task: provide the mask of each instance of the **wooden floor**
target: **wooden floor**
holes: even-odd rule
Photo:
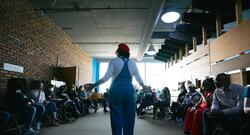
[[[61,124],[60,126],[52,127],[43,127],[40,132],[40,135],[111,135],[111,130],[110,126],[109,113],[104,113],[101,110],[95,114],[93,113],[84,117],[82,117],[75,121],[67,124]],[[183,130],[182,126],[180,126],[173,122],[169,122],[168,120],[155,120],[151,119],[151,116],[144,116],[144,119],[136,119],[135,128],[135,135],[183,135]]]

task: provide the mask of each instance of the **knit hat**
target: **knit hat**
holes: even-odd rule
[[[130,50],[127,44],[123,43],[119,43],[121,44],[118,44],[118,49],[116,49],[124,52],[130,53]]]

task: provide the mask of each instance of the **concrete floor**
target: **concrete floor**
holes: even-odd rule
[[[54,127],[43,127],[40,132],[40,135],[111,135],[110,121],[109,117],[109,113],[104,114],[104,113],[100,111],[95,114],[96,113],[93,113],[84,117],[82,117],[75,121],[67,124],[61,124],[60,126]],[[150,117],[152,116],[144,116],[144,119],[136,119],[135,130],[135,135],[183,135],[183,128],[182,126],[178,126],[177,124],[173,122],[169,122],[168,120],[152,120]]]

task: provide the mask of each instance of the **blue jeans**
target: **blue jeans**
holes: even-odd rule
[[[42,104],[38,103],[35,103],[31,105],[34,106],[36,109],[35,122],[40,122],[45,112],[45,106]]]
[[[26,128],[27,129],[31,128],[31,125],[35,117],[36,113],[36,108],[33,106],[25,106],[25,107],[17,111],[16,115],[18,116],[22,116],[24,120]]]
[[[132,85],[128,85],[125,83],[114,83],[116,84],[112,84],[109,93],[109,101],[110,113],[111,121],[112,135],[122,135],[122,131],[123,133],[123,135],[133,135],[134,130],[135,116],[135,109],[136,107],[135,102],[135,98],[134,89]]]
[[[46,112],[51,114],[55,112],[57,112],[57,107],[55,102],[51,101],[46,105]]]
[[[242,118],[241,114],[237,113],[225,115],[219,116],[212,118],[208,117],[208,112],[210,111],[206,111],[205,110],[203,119],[204,131],[204,135],[212,135],[218,127],[222,128],[223,129],[230,134],[227,135],[235,135],[239,134],[240,130],[241,118]]]

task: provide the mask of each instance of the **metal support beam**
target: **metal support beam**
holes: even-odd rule
[[[177,53],[175,53],[174,58],[174,63],[177,63]]]
[[[202,27],[202,31],[203,43],[205,45],[207,45],[207,31],[205,27]]]
[[[236,21],[237,25],[241,24],[243,20],[242,15],[242,0],[236,0],[235,6],[236,16]]]
[[[170,60],[168,60],[167,64],[168,62],[168,68],[170,68]]]
[[[164,53],[172,55],[174,55],[175,51],[170,51],[172,50],[162,48],[162,49],[159,50],[160,53]]]
[[[221,15],[217,14],[216,15],[216,34],[218,38],[221,34],[222,33],[221,28]]]
[[[181,48],[179,51],[179,59],[182,60],[183,54],[183,50]]]
[[[148,10],[148,15],[145,21],[147,21],[146,22],[143,33],[140,44],[137,55],[137,59],[140,61],[141,61],[144,55],[144,54],[147,50],[149,46],[149,41],[155,28],[157,24],[159,19],[162,12],[163,7],[165,3],[165,0],[156,1],[154,0],[150,2],[150,8]]]
[[[173,65],[173,57],[170,58],[171,64],[172,67]]]
[[[185,55],[186,57],[190,54],[188,54],[189,50],[189,45],[187,43],[185,46]]]
[[[197,38],[195,37],[193,37],[193,49],[195,53],[197,50]]]
[[[169,37],[169,33],[171,32],[154,32],[151,37],[153,39],[165,39]]]

